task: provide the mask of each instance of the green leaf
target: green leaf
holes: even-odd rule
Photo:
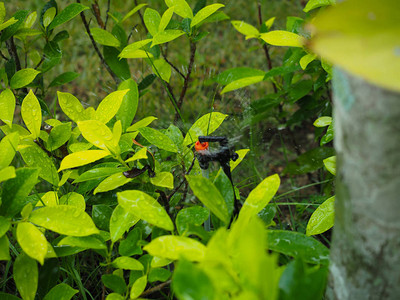
[[[124,22],[126,20],[141,9],[142,8],[145,6],[147,6],[147,4],[139,4],[126,14],[121,21],[122,22]]]
[[[59,86],[72,81],[81,75],[75,72],[66,72],[61,74],[52,80],[48,87],[51,88],[49,87]]]
[[[142,159],[146,159],[148,158],[147,153],[147,148],[145,147],[143,148],[142,148],[138,151],[131,157],[129,158],[125,161],[126,163]]]
[[[321,204],[314,212],[311,216],[307,225],[306,232],[307,236],[320,234],[328,230],[333,227],[334,223],[334,208],[335,196],[328,199]]]
[[[106,232],[108,236],[107,237],[107,241],[109,238],[109,233],[108,235],[110,219],[113,211],[113,209],[108,205],[104,204],[101,204],[97,205],[93,205],[92,208],[92,218],[97,228]],[[106,239],[105,237],[104,240]]]
[[[268,230],[268,250],[276,251],[295,258],[300,257],[307,263],[316,264],[327,264],[329,261],[329,249],[317,240],[302,233],[283,230]]]
[[[109,151],[114,155],[119,154],[120,150],[118,145],[118,141],[113,138],[114,136],[110,129],[102,122],[97,120],[88,120],[86,121],[79,121],[77,122],[79,129],[81,132],[83,137],[89,142],[95,146],[99,148],[104,150]]]
[[[24,122],[26,126],[31,133],[34,139],[39,138],[42,119],[42,115],[41,108],[39,102],[36,97],[30,89],[28,95],[24,99],[22,103],[21,110],[21,115]]]
[[[98,168],[90,169],[82,174],[76,179],[72,183],[77,183],[104,178],[114,174],[119,173],[123,171],[126,171],[126,169],[121,170],[121,169],[113,167],[102,167]]]
[[[11,259],[9,252],[9,241],[7,235],[2,235],[4,236],[0,237],[0,261],[5,260],[7,261]],[[1,294],[0,292],[0,296],[2,296]]]
[[[248,77],[237,80],[230,83],[226,86],[225,86],[221,92],[221,94],[222,94],[241,88],[257,83],[263,81],[264,77],[264,75],[260,76]]]
[[[150,255],[169,259],[173,260],[177,260],[181,258],[184,258],[190,261],[201,261],[204,259],[206,248],[203,244],[196,240],[187,237],[167,235],[163,235],[154,239],[147,245],[142,248],[150,254]]]
[[[75,122],[81,121],[82,120],[86,120],[86,116],[85,111],[82,105],[78,99],[76,97],[69,93],[65,93],[57,91],[57,93],[59,104],[62,110],[69,118]]]
[[[134,190],[129,190],[117,193],[118,203],[128,212],[132,213],[137,217],[146,221],[151,224],[164,229],[168,231],[171,231],[175,228],[168,214],[162,206],[155,199],[143,192]]]
[[[191,207],[182,209],[179,211],[175,221],[176,223],[176,227],[180,235],[184,235],[188,231],[190,230],[191,226],[192,225],[196,226],[200,226],[208,219],[210,214],[208,210],[208,209],[205,208],[201,206],[195,206]]]
[[[302,154],[294,161],[289,163],[286,167],[283,172],[285,174],[290,174],[294,175],[303,174],[314,171],[322,167],[323,167],[323,160],[326,158],[331,156],[335,154],[334,148],[323,147],[319,147],[308,151]]]
[[[10,81],[10,87],[13,89],[18,89],[26,86],[31,83],[40,72],[34,69],[30,68],[26,68],[19,71],[14,74]]]
[[[117,268],[127,270],[136,270],[140,271],[144,270],[144,266],[137,260],[133,258],[126,256],[122,256],[117,258],[112,262],[112,266],[115,268]]]
[[[139,297],[142,294],[146,287],[147,283],[147,275],[144,275],[136,280],[133,284],[130,293],[130,299],[135,299]]]
[[[164,31],[165,29],[168,25],[172,17],[174,11],[174,7],[171,7],[166,10],[161,18],[157,32]]]
[[[9,179],[14,178],[16,177],[15,168],[14,166],[11,166],[4,168],[1,170],[0,171],[0,183]]]
[[[47,142],[47,148],[49,151],[53,151],[57,149],[66,143],[70,139],[71,135],[71,124],[69,121],[68,123],[64,123],[53,128],[52,129],[49,135]]]
[[[240,211],[239,217],[249,217],[257,215],[265,206],[269,203],[276,193],[280,185],[280,180],[279,175],[275,174],[266,178],[251,191],[242,207]]]
[[[246,36],[246,39],[254,38],[258,38],[258,37],[260,34],[259,30],[253,26],[243,21],[231,21],[232,25],[234,26],[237,31]]]
[[[45,296],[42,300],[70,300],[74,295],[78,293],[78,290],[74,289],[68,285],[64,283],[60,283],[52,288]]]
[[[111,293],[107,295],[106,300],[124,300],[127,299],[123,296],[117,293]]]
[[[155,177],[151,177],[150,180],[151,183],[156,186],[163,187],[170,189],[173,189],[174,187],[174,179],[172,173],[168,172],[158,172]]]
[[[107,247],[104,242],[93,236],[85,236],[81,237],[69,236],[62,239],[62,240],[58,242],[57,246],[63,246],[68,245],[73,247],[77,247],[87,249],[107,249]]]
[[[396,0],[383,0],[378,2],[370,0],[354,0],[344,2],[322,12],[312,21],[311,25],[314,35],[309,44],[312,51],[321,56],[331,63],[353,74],[361,77],[369,82],[387,89],[400,92],[400,79],[398,72],[400,65],[400,29],[398,25],[398,16],[397,12],[400,8],[400,3]],[[337,20],[344,20],[338,23]]]
[[[154,56],[150,53],[146,54],[147,53],[143,50],[138,50],[140,49],[151,42],[153,40],[151,39],[147,39],[140,41],[130,44],[123,49],[119,55],[120,58],[143,58],[152,57]]]
[[[209,5],[203,8],[199,11],[197,13],[193,18],[190,26],[193,27],[195,26],[204,20],[215,12],[222,7],[226,6],[225,5],[216,3],[216,4]]]
[[[332,156],[323,160],[323,162],[326,168],[331,174],[336,175],[336,156]]]
[[[0,25],[0,31],[5,29],[10,26],[18,22],[18,20],[14,18],[12,18],[10,19],[5,22],[1,24]]]
[[[24,168],[20,168],[16,170],[16,177],[8,180],[4,182],[2,188],[0,214],[4,216],[13,216],[21,211],[28,201],[26,198],[29,194],[37,182],[38,173],[37,169]]]
[[[247,154],[250,150],[251,149],[242,149],[235,151],[238,156],[238,158],[234,161],[231,160],[230,163],[231,172],[232,171],[237,167]]]
[[[271,28],[274,23],[274,22],[276,18],[277,17],[271,17],[271,18],[264,22],[264,23],[268,30]]]
[[[122,80],[126,80],[130,79],[131,75],[129,66],[127,60],[128,59],[120,59],[119,57],[120,51],[117,49],[113,47],[108,46],[104,46],[103,49],[104,59],[114,73]]]
[[[328,143],[333,140],[334,136],[334,123],[332,120],[332,123],[328,126],[326,134],[322,137],[320,142],[320,146],[322,146]]]
[[[146,8],[146,9],[143,16],[144,22],[147,29],[152,36],[156,35],[158,31],[158,29],[160,25],[161,17],[159,13],[155,10],[150,8]]]
[[[138,129],[141,135],[150,143],[158,147],[159,148],[167,151],[176,153],[178,151],[176,146],[170,138],[164,134],[152,128],[147,127],[143,127]]]
[[[101,192],[105,192],[116,189],[117,188],[133,180],[124,176],[123,172],[120,172],[109,176],[100,183],[94,191],[93,194],[96,194]]]
[[[160,59],[154,60],[152,65],[152,69],[155,75],[157,76],[168,83],[170,79],[172,70],[171,66],[163,59],[162,58]]]
[[[329,126],[332,122],[332,117],[326,116],[322,117],[321,117],[316,120],[313,124],[315,127],[324,127]]]
[[[175,13],[183,18],[186,18],[193,19],[193,14],[192,10],[188,4],[185,0],[165,0],[166,5],[169,7],[174,7],[174,11]]]
[[[99,150],[87,150],[85,151],[76,152],[71,154],[70,154],[64,158],[61,162],[60,168],[59,168],[58,172],[62,171],[61,170],[73,168],[85,165],[93,162],[110,155],[109,151]]]
[[[86,205],[85,199],[84,198],[81,194],[74,192],[70,192],[70,193],[63,195],[59,200],[59,204],[62,205],[67,205],[76,207],[82,211],[85,211]]]
[[[152,122],[158,118],[151,116],[149,117],[147,117],[135,123],[131,126],[127,128],[127,132],[136,131],[140,128],[145,127],[152,123]]]
[[[89,7],[82,5],[79,3],[74,3],[69,5],[57,15],[51,23],[48,28],[48,30],[51,30],[67,22],[72,19],[84,10],[89,9]]]
[[[125,95],[127,94],[129,90],[125,89],[126,90],[119,90],[111,93],[104,98],[100,103],[96,111],[95,116],[95,120],[97,120],[105,124],[109,122],[115,115],[118,111],[120,107]]]
[[[43,265],[45,257],[47,253],[47,241],[44,235],[37,227],[32,224],[28,222],[22,222],[17,225],[16,236],[17,234],[17,240],[22,249],[27,255],[36,260],[42,265]]]
[[[336,0],[309,0],[303,10],[304,12],[308,12],[313,9],[325,6],[327,6],[336,4]]]
[[[1,92],[0,97],[0,107],[2,108],[0,111],[0,119],[5,123],[6,123],[11,129],[13,120],[16,102],[15,97],[11,90],[10,89],[6,89]]]
[[[116,48],[120,47],[120,41],[112,34],[105,30],[100,28],[95,27],[90,29],[93,37],[95,41],[99,44],[107,46],[116,47]]]
[[[159,281],[164,282],[168,280],[171,276],[171,272],[169,270],[162,268],[152,268],[149,273],[148,276],[148,281],[150,282],[154,282]]]
[[[260,34],[260,38],[266,42],[267,43],[276,46],[302,47],[303,47],[304,43],[304,38],[301,36],[297,34],[291,32],[279,30],[274,30],[276,31],[268,31],[270,32]]]
[[[115,242],[119,240],[127,230],[137,223],[140,219],[133,214],[124,209],[121,205],[117,205],[112,214],[110,221],[110,236],[112,241]]]
[[[222,85],[226,85],[234,81],[236,81],[240,79],[248,77],[263,76],[266,74],[265,71],[260,70],[246,67],[238,67],[240,68],[235,68],[229,69],[219,74],[215,79],[216,82]]]
[[[301,70],[301,66],[300,68],[297,64],[293,65],[290,65],[272,68],[272,69],[265,73],[264,80],[268,80],[266,79],[272,80],[273,78],[273,77],[286,75],[287,74],[293,73],[297,71]]]
[[[0,216],[0,237],[3,237],[9,229],[11,225],[10,221],[4,217],[2,216]]]
[[[54,41],[49,41],[45,46],[44,51],[44,55],[45,59],[42,64],[41,69],[42,73],[46,72],[61,62],[62,56],[62,51],[58,44]]]
[[[289,91],[289,96],[291,103],[293,103],[302,98],[308,94],[309,94],[313,87],[314,82],[311,80],[301,80],[292,85],[291,84],[291,89]]]
[[[141,243],[143,233],[143,229],[138,227],[137,228],[133,228],[128,234],[125,239],[121,240],[118,249],[119,254],[124,256],[128,256],[139,255],[143,254],[142,247],[142,241]],[[142,260],[142,264],[146,266],[147,269],[148,267],[148,262],[146,262]]]
[[[206,178],[200,176],[190,175],[186,175],[186,178],[192,190],[195,195],[204,205],[210,209],[213,214],[214,214],[221,220],[226,224],[228,224],[230,219],[226,202],[218,190],[212,182]]]
[[[55,166],[52,159],[37,145],[33,144],[34,145],[20,149],[19,151],[23,159],[28,166],[35,168],[39,170],[39,177],[40,177],[57,187],[59,182],[59,177]]]
[[[184,139],[183,146],[186,146],[195,142],[198,140],[198,136],[205,136],[210,134],[218,128],[228,115],[217,112],[213,112],[204,115],[200,118],[192,125]]]
[[[36,293],[38,285],[38,270],[37,263],[32,259],[28,256],[21,252],[17,257],[14,263],[13,270],[13,275],[16,286],[23,300],[34,300]]]
[[[13,159],[17,150],[17,147],[19,143],[19,136],[17,132],[15,132],[5,136],[0,142],[0,170],[8,166],[9,166]]]
[[[173,290],[176,294],[179,299],[215,299],[216,291],[212,281],[204,270],[197,265],[194,264],[185,260],[181,260],[178,265],[174,273],[172,285]]]
[[[53,20],[55,16],[57,11],[56,7],[50,7],[50,8],[46,10],[43,16],[43,24],[44,28],[47,28],[48,26]]]
[[[107,275],[102,275],[101,279],[104,285],[105,286],[110,289],[120,294],[124,294],[126,291],[127,287],[125,282],[124,279],[119,276],[112,274],[105,274]]]
[[[308,64],[315,60],[317,57],[317,55],[313,54],[307,54],[301,58],[299,62],[302,69],[305,70],[307,68]]]
[[[14,14],[11,19],[0,25],[1,29],[3,31],[1,35],[1,42],[3,42],[7,40],[14,35],[19,28],[23,25],[24,21],[30,12],[26,10],[19,10],[14,13]]]
[[[53,207],[42,207],[32,212],[30,216],[29,221],[35,224],[63,235],[80,236],[85,236],[93,234],[98,234],[99,230],[95,226],[89,215],[77,207],[65,205],[61,205]]]
[[[151,47],[152,47],[159,44],[163,44],[171,41],[185,34],[185,32],[180,30],[164,30],[166,31],[159,32],[154,35],[153,38]]]
[[[139,93],[137,83],[132,79],[128,79],[120,84],[118,87],[118,90],[128,90],[128,91],[123,98],[119,109],[116,114],[116,118],[121,121],[123,130],[124,133],[132,122],[136,114],[137,109],[138,105]]]

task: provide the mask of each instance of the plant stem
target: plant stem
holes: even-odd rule
[[[190,42],[190,58],[188,67],[188,71],[185,77],[183,86],[177,105],[178,109],[180,110],[183,103],[184,98],[187,91],[188,85],[194,62],[196,50],[196,45],[194,42]],[[179,115],[177,114],[175,114],[175,123],[178,119]]]
[[[93,46],[101,62],[109,73],[117,85],[118,84],[119,84],[121,80],[118,77],[111,69],[106,62],[98,47],[91,33],[88,22],[87,23],[86,18],[84,12],[81,12],[80,14],[82,21],[89,36]],[[79,0],[77,0],[78,4],[82,2]]]
[[[155,292],[159,291],[171,283],[171,280],[169,280],[165,282],[158,285],[143,292],[140,296],[140,297],[144,297],[149,295]]]
[[[173,64],[169,61],[165,52],[161,49],[161,53],[164,59],[183,79],[185,79],[185,75]]]
[[[146,34],[148,33],[147,26],[146,28],[142,13],[141,13],[139,9],[138,14],[141,20],[142,25],[146,32]],[[135,2],[135,6],[138,6],[138,2],[137,0],[133,1]]]
[[[105,23],[104,25],[104,29],[106,29],[107,23],[108,23],[109,15],[108,16],[110,9],[111,0],[108,0],[107,4],[106,17]]]
[[[102,20],[101,17],[101,13],[99,7],[98,2],[97,0],[92,4],[92,8],[98,24],[101,28],[105,29],[105,25]]]
[[[16,64],[16,69],[17,71],[21,70],[21,65],[20,61],[16,48],[13,37],[10,38],[10,39],[6,41],[7,49],[10,55],[14,60]]]

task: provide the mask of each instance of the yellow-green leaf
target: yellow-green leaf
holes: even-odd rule
[[[109,151],[114,155],[119,154],[120,150],[117,142],[115,141],[114,136],[110,129],[103,123],[99,121],[95,120],[88,120],[86,121],[81,121],[77,122],[79,129],[81,132],[83,137],[89,142],[95,146],[99,148],[104,150]]]
[[[31,90],[30,90],[27,96],[23,100],[21,108],[21,112],[22,118],[26,126],[31,133],[34,139],[39,138],[42,119],[42,115],[41,108],[39,102],[36,97]]]
[[[170,231],[174,230],[174,226],[168,214],[162,206],[152,197],[141,191],[133,190],[129,190],[117,193],[118,201],[121,206],[127,211],[133,214],[139,218],[144,220],[151,224],[164,229]]]
[[[157,76],[168,83],[170,79],[172,70],[171,67],[164,59],[160,58],[161,59],[154,60],[152,65],[152,69],[155,75]]]
[[[86,236],[94,234],[99,234],[99,230],[95,226],[92,220],[88,214],[77,207],[66,205],[59,205],[54,207],[42,207],[32,212],[29,218],[29,221],[35,224],[63,235],[78,236]]]
[[[173,184],[174,179],[172,174],[169,172],[158,172],[155,177],[151,177],[150,180],[151,183],[156,186],[163,187],[170,189],[173,189],[174,185]]]
[[[127,89],[123,90],[119,90],[111,93],[104,98],[99,105],[95,113],[95,120],[97,120],[105,124],[113,118],[118,111],[125,95],[129,90],[130,89]]]
[[[14,178],[16,177],[15,168],[14,166],[11,166],[4,168],[1,170],[0,171],[0,183],[9,179]]]
[[[29,14],[24,23],[24,27],[27,28],[31,28],[34,24],[37,18],[37,13],[38,12],[34,11],[33,12]]]
[[[114,242],[118,241],[129,228],[136,224],[140,219],[133,214],[124,209],[121,205],[117,205],[117,206],[114,210],[110,219],[110,237],[113,242]]]
[[[231,171],[235,169],[240,163],[244,158],[250,150],[251,149],[242,149],[235,151],[238,156],[237,161],[230,161],[230,165]]]
[[[156,34],[157,34],[161,19],[161,17],[159,13],[155,10],[150,8],[146,8],[145,13],[144,11],[143,19],[146,27],[149,33],[153,36]]]
[[[177,38],[185,34],[185,32],[181,30],[164,30],[166,31],[159,32],[155,34],[153,38],[151,47],[155,46],[156,45],[166,43],[176,39]]]
[[[146,287],[147,283],[147,275],[145,275],[137,279],[136,280],[133,284],[130,293],[130,299],[135,299],[139,297],[142,294]]]
[[[147,127],[143,127],[139,129],[140,134],[150,143],[156,146],[161,149],[163,149],[170,152],[177,152],[177,148],[176,146],[170,138],[166,135],[155,129]]]
[[[323,160],[323,162],[326,168],[331,174],[336,175],[336,156],[332,156]]]
[[[0,170],[8,166],[12,161],[15,155],[19,142],[19,136],[17,132],[15,132],[5,136],[0,142]]]
[[[19,71],[14,74],[10,81],[10,87],[13,89],[18,89],[23,87],[31,83],[40,72],[34,69],[30,68],[26,68]]]
[[[308,64],[312,62],[312,61],[316,59],[317,55],[308,53],[309,54],[307,54],[300,59],[300,65],[303,70],[305,70],[307,68]]]
[[[112,174],[102,181],[96,188],[93,193],[94,194],[102,192],[106,192],[112,190],[113,190],[133,180],[124,176],[123,172],[120,173]]]
[[[268,29],[269,30],[272,26],[273,25],[276,18],[277,17],[272,17],[266,21],[265,21],[264,25],[265,23],[265,25]]]
[[[117,268],[127,270],[136,270],[140,271],[144,270],[144,267],[141,262],[133,258],[125,256],[122,256],[117,258],[112,262],[112,266],[115,268]]]
[[[222,94],[241,88],[263,81],[264,77],[264,75],[260,76],[255,76],[242,78],[234,81],[225,86],[221,93]]]
[[[152,123],[152,122],[158,118],[151,116],[149,116],[135,123],[129,127],[127,128],[127,132],[135,131],[139,129],[140,128],[145,127]]]
[[[57,246],[61,246],[66,245],[73,247],[77,247],[87,249],[105,249],[107,248],[104,242],[93,236],[75,237],[77,236],[70,236],[63,238],[57,245]]]
[[[239,218],[255,216],[268,204],[276,193],[280,185],[280,180],[279,175],[275,174],[266,178],[251,191],[248,196],[240,211]]]
[[[309,46],[316,53],[333,64],[338,66],[351,73],[359,76],[372,83],[394,91],[400,92],[400,78],[399,74],[400,64],[400,33],[399,18],[400,2],[396,0],[383,0],[379,1],[369,0],[351,0],[345,1],[325,10],[314,19],[311,24],[312,31],[314,35],[311,40]]]
[[[10,89],[6,89],[1,92],[0,97],[0,108],[1,106],[0,113],[0,119],[5,123],[6,123],[11,129],[13,120],[15,107],[16,103],[15,97],[13,93]]]
[[[85,211],[86,205],[85,199],[84,198],[81,194],[73,192],[71,192],[67,194],[62,196],[59,200],[59,204],[62,205],[67,205],[76,207],[82,211]]]
[[[147,148],[145,147],[143,148],[142,148],[138,151],[131,157],[125,161],[126,163],[134,161],[141,159],[146,159],[148,158],[147,153]]]
[[[192,20],[190,26],[193,27],[195,26],[204,20],[215,12],[222,7],[226,6],[225,5],[217,3],[216,4],[212,4],[205,7],[198,11]]]
[[[303,10],[304,12],[308,12],[313,9],[325,6],[332,5],[336,3],[336,0],[309,0],[306,5],[304,9]]]
[[[188,18],[193,19],[193,14],[192,10],[189,5],[185,0],[165,0],[166,5],[169,7],[170,7],[174,6],[175,10],[174,11],[175,13],[183,18]]]
[[[190,261],[201,261],[204,259],[206,248],[203,244],[196,240],[187,237],[179,236],[164,235],[153,239],[150,243],[146,245],[143,249],[149,253],[150,255],[173,260],[176,260],[182,257]]]
[[[126,14],[121,21],[122,22],[123,22],[138,11],[145,6],[147,6],[147,4],[139,4]]]
[[[43,25],[46,29],[48,26],[53,20],[56,14],[56,8],[54,7],[49,7],[45,12],[43,16]]]
[[[147,39],[140,41],[130,44],[123,49],[119,55],[120,58],[141,58],[145,57],[147,58],[146,52],[143,50],[139,50],[143,47],[148,44],[153,40],[151,39]],[[149,57],[154,57],[149,53],[148,53]],[[144,56],[140,56],[140,57],[137,55],[143,55],[144,53]]]
[[[305,40],[304,38],[297,34],[291,32],[279,30],[274,30],[276,31],[271,31],[266,33],[262,33],[259,37],[267,43],[276,46],[282,46],[299,47],[303,47]]]
[[[17,235],[17,240],[19,244],[26,254],[32,258],[36,260],[42,265],[43,265],[45,257],[47,253],[47,241],[45,237],[41,231],[37,227],[32,224],[28,222],[22,222],[18,224],[16,233]]]
[[[34,300],[36,293],[38,285],[38,269],[36,261],[29,257],[25,253],[21,252],[17,257],[14,263],[13,268],[13,275],[16,286],[23,300]]]
[[[58,172],[65,169],[73,168],[85,165],[91,163],[107,156],[110,155],[110,151],[100,150],[85,150],[87,151],[82,151],[73,153],[65,157],[62,161],[59,169]]]
[[[334,208],[335,196],[328,199],[321,204],[314,212],[311,216],[306,229],[306,233],[308,236],[322,233],[330,229],[334,224]]]
[[[0,31],[12,25],[17,22],[19,21],[13,17],[11,18],[5,22],[1,24],[0,25]]]
[[[6,13],[4,2],[0,2],[0,23],[3,23],[4,19],[5,19]]]
[[[212,112],[205,115],[201,117],[192,125],[184,139],[183,145],[186,146],[195,142],[198,140],[198,136],[205,136],[210,134],[218,128],[228,115],[217,112]]]
[[[59,199],[56,191],[51,191],[46,193],[41,197],[41,200],[37,202],[36,207],[45,206],[57,206],[59,203]]]
[[[164,31],[165,29],[169,23],[172,17],[174,11],[174,7],[170,7],[164,12],[162,16],[159,24],[158,31]]]
[[[246,39],[255,38],[257,38],[259,35],[260,34],[258,29],[251,25],[243,21],[231,21],[232,24],[237,31],[246,36]]]
[[[0,261],[5,260],[7,261],[11,259],[9,252],[9,241],[7,235],[2,235],[4,236],[0,237]]]
[[[76,122],[83,120],[86,120],[85,110],[80,102],[76,97],[69,93],[57,92],[57,93],[59,104],[63,112],[72,120]]]
[[[312,124],[316,127],[325,127],[331,125],[332,121],[332,117],[326,116],[322,116],[324,117],[320,117]]]
[[[100,28],[95,27],[90,29],[94,40],[98,43],[102,45],[114,47],[118,48],[120,46],[120,42],[114,35],[109,32],[105,30]]]

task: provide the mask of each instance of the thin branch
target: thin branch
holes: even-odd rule
[[[188,67],[188,71],[185,77],[183,87],[181,92],[180,97],[177,104],[179,110],[180,110],[183,103],[184,98],[187,91],[188,85],[194,62],[196,50],[196,44],[193,42],[191,42],[190,45],[190,58]],[[177,113],[175,116],[175,121],[177,121],[179,116]]]
[[[8,61],[10,59],[5,56],[4,55],[0,50],[0,55],[4,60]]]
[[[93,46],[102,63],[109,73],[113,79],[117,84],[121,81],[120,80],[118,77],[111,69],[104,59],[104,58],[99,49],[91,33],[88,22],[86,20],[84,12],[81,12],[80,14],[82,21],[89,36]],[[82,2],[79,0],[77,0],[78,4]]]
[[[159,291],[165,287],[171,284],[171,280],[169,280],[156,286],[143,292],[140,296],[140,297],[144,297]]]
[[[10,55],[14,60],[16,64],[16,69],[17,71],[21,70],[21,65],[20,61],[16,48],[13,37],[10,38],[10,39],[6,41],[7,49]]]
[[[105,25],[102,20],[101,17],[101,12],[98,3],[98,1],[97,0],[92,4],[92,8],[98,24],[101,28],[105,29]]]
[[[111,0],[108,0],[106,14],[106,18],[104,26],[104,28],[105,30],[108,22],[109,16],[109,15]]]
[[[138,13],[139,17],[140,17],[141,21],[142,24],[144,29],[145,29],[147,35],[148,32],[147,27],[145,25],[144,19],[142,14],[139,9]],[[135,2],[135,6],[138,6],[138,2],[137,0],[133,1]]]
[[[166,197],[168,201],[173,197],[173,196],[180,188],[186,181],[186,177],[185,179],[181,181],[177,187],[175,187],[173,191]],[[195,157],[194,157],[192,162],[190,166],[186,172],[185,171],[185,175],[188,175],[192,169],[194,165],[195,161]]]
[[[163,52],[161,48],[161,53],[164,59],[183,79],[185,79],[185,75],[173,64],[168,60],[166,53]]]

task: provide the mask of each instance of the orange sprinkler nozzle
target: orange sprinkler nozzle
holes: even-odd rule
[[[209,144],[210,143],[206,142],[200,143],[200,141],[197,141],[195,144],[195,150],[198,151],[208,150]]]

